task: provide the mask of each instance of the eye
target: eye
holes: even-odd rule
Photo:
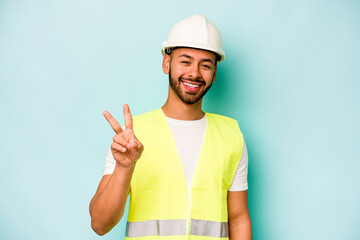
[[[203,64],[202,66],[207,69],[211,69],[211,66],[207,64]]]
[[[181,61],[181,63],[185,64],[189,64],[189,62],[187,61]]]

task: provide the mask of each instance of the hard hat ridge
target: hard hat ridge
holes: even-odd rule
[[[176,23],[171,29],[166,40],[162,46],[162,55],[166,54],[168,49],[179,47],[187,47],[200,49],[207,50],[213,52],[219,56],[218,63],[225,59],[225,53],[222,49],[222,41],[221,36],[219,31],[214,24],[207,20],[205,16],[198,14],[189,17],[184,19]]]

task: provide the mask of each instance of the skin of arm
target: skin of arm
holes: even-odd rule
[[[124,131],[120,125],[112,116],[109,112],[105,111],[104,116],[107,120],[115,132],[111,146],[111,150],[116,163],[114,171],[111,175],[105,175],[100,182],[96,192],[90,203],[89,209],[91,217],[91,225],[93,230],[99,235],[103,235],[110,231],[120,220],[123,215],[128,195],[130,191],[130,184],[131,180],[137,160],[139,159],[144,148],[140,141],[136,137],[133,130],[133,122],[129,107],[125,103],[124,108],[125,125],[126,127]]]
[[[229,235],[229,240],[252,240],[252,229],[249,211],[248,208],[247,194],[247,190],[245,191],[228,191],[228,213]]]
[[[102,235],[106,234],[108,232],[119,222],[123,215],[128,195],[130,191],[130,184],[131,178],[135,167],[123,168],[117,164],[112,175],[104,175],[93,198],[92,199],[89,207],[91,218],[91,227],[97,234]]]

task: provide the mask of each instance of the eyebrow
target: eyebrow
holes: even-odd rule
[[[192,60],[195,59],[191,56],[186,54],[183,54],[178,57],[185,57]],[[202,62],[211,62],[213,65],[213,61],[211,59],[205,58],[206,59],[201,59]]]

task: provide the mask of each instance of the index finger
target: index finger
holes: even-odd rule
[[[133,129],[133,121],[132,116],[130,112],[129,106],[126,103],[123,108],[125,121],[125,125],[126,129]]]
[[[122,132],[123,131],[120,125],[115,119],[108,111],[104,111],[103,114],[106,119],[109,123],[115,132],[117,134]]]

